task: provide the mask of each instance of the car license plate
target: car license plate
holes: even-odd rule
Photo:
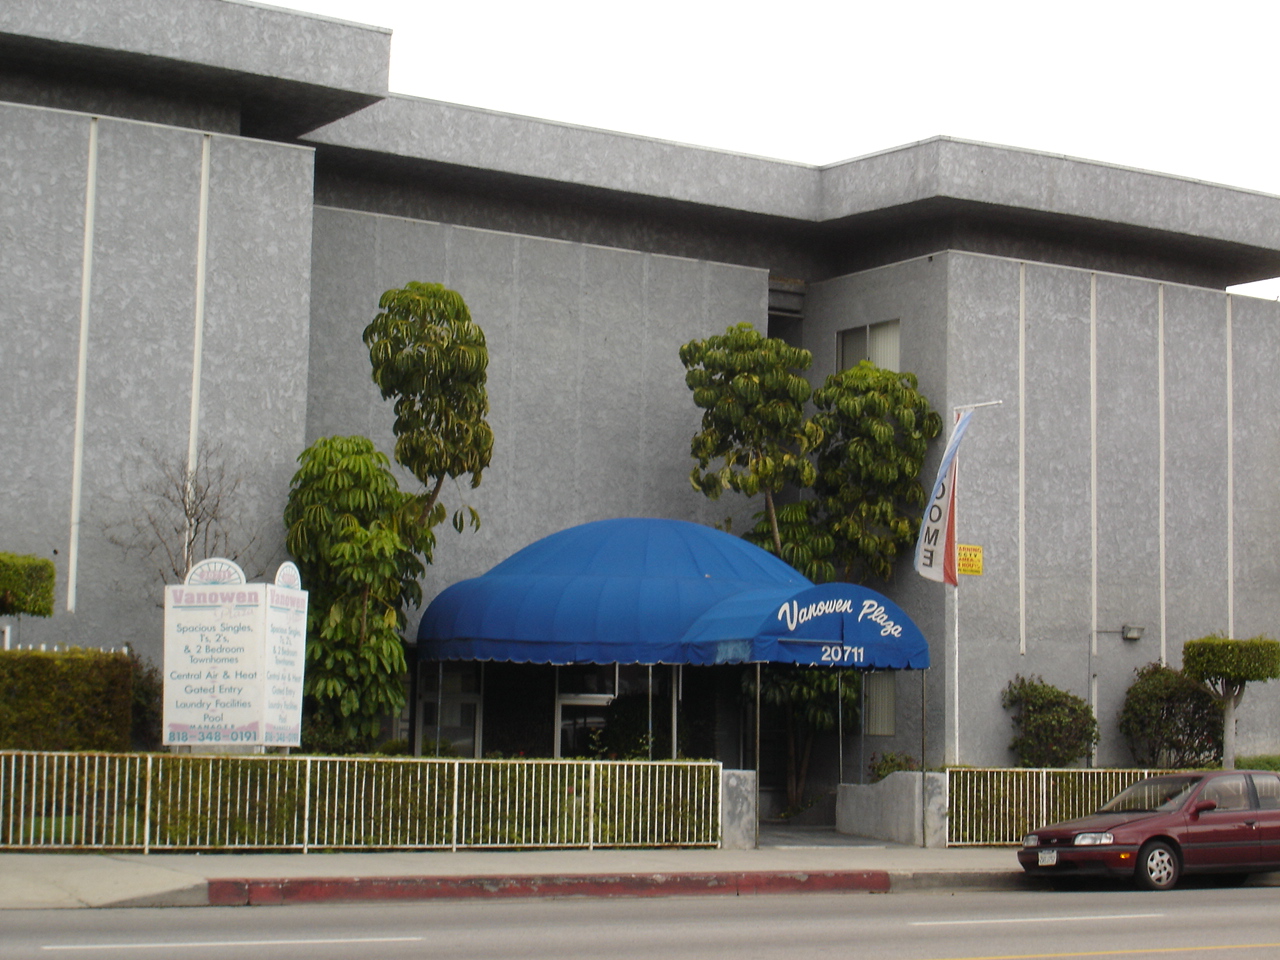
[[[1056,865],[1058,851],[1054,850],[1042,850],[1038,852],[1038,866],[1052,866]]]

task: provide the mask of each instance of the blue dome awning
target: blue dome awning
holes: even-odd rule
[[[872,591],[842,582],[817,586],[775,556],[737,537],[690,522],[655,519],[616,519],[589,523],[553,534],[517,552],[482,576],[458,583],[441,592],[425,611],[418,630],[419,656],[430,660],[470,660],[561,664],[582,663],[700,664],[770,662],[874,668],[923,668],[929,665],[928,645],[920,631],[894,603]]]

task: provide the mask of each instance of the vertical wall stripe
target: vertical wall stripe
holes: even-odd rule
[[[1022,656],[1027,652],[1026,607],[1026,264],[1020,261],[1019,268],[1018,386],[1018,587],[1019,651]]]
[[[79,323],[79,343],[72,473],[69,540],[67,562],[67,589],[66,608],[68,612],[75,612],[77,590],[83,466],[83,452],[86,409],[86,399],[94,234],[95,226],[99,119],[93,116],[90,121],[86,178],[82,260],[82,276]]]
[[[1226,479],[1227,557],[1226,570],[1228,637],[1235,637],[1235,601],[1234,578],[1235,557],[1234,550],[1234,387],[1233,326],[1233,297],[1227,293],[1226,298],[1225,334],[1226,346],[1226,444]]]
[[[191,395],[187,459],[188,477],[194,470],[197,462],[201,390],[207,259],[209,189],[211,158],[211,135],[205,134],[202,139],[202,144],[197,232],[196,278]]]
[[[1090,524],[1091,600],[1090,635],[1088,639],[1090,668],[1088,677],[1090,704],[1097,713],[1097,683],[1092,662],[1098,653],[1098,581],[1099,577],[1098,542],[1098,381],[1097,358],[1097,273],[1091,273],[1090,278],[1089,356],[1090,428]]]
[[[1158,501],[1159,579],[1160,663],[1167,665],[1167,606],[1166,531],[1166,406],[1165,333],[1164,329],[1165,311],[1165,284],[1158,284],[1157,319],[1157,382],[1158,404]]]

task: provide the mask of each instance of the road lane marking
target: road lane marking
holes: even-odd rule
[[[955,957],[951,958],[933,958],[933,960],[1064,960],[1072,958],[1127,956],[1148,956],[1166,954],[1223,951],[1267,949],[1280,948],[1280,943],[1247,943],[1241,944],[1154,948],[1027,954]]]
[[[42,945],[40,949],[48,951],[101,950],[128,949],[169,949],[192,948],[297,945],[341,945],[423,941],[424,937],[390,937],[314,939],[292,939],[186,942],[92,944],[78,945]]]
[[[1136,913],[1135,914],[1111,915],[1064,916],[1013,918],[991,918],[960,920],[928,921],[918,921],[910,922],[909,926],[918,926],[922,927],[937,926],[995,924],[1066,922],[1163,918],[1164,913]]]

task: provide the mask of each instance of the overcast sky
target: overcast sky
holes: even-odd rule
[[[1068,4],[990,0],[934,2],[655,0],[627,4],[597,0],[292,0],[282,6],[393,29],[390,87],[394,92],[798,162],[823,165],[942,134],[1167,172],[1280,195],[1280,110],[1276,108],[1280,2],[1076,1]],[[1247,293],[1280,297],[1279,281]]]

